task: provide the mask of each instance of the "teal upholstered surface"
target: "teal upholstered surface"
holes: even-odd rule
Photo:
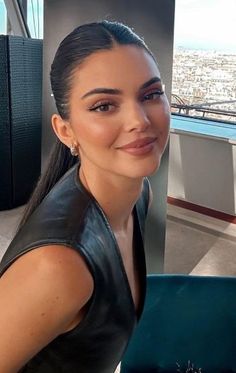
[[[148,277],[147,295],[144,312],[140,322],[131,340],[122,363],[121,373],[156,372],[177,372],[177,362],[182,368],[181,372],[185,372],[189,361],[203,373],[236,372],[236,277],[205,277],[185,275],[154,275]]]

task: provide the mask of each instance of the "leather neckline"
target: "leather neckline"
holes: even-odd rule
[[[136,205],[134,206],[133,215],[134,219],[133,238],[133,248],[135,265],[138,275],[139,288],[140,294],[140,298],[138,306],[136,310],[132,293],[128,278],[123,261],[118,243],[108,220],[105,213],[100,205],[93,195],[88,191],[82,183],[79,176],[79,171],[80,163],[75,165],[74,174],[74,180],[76,187],[89,197],[94,203],[101,214],[104,221],[106,227],[114,243],[115,251],[117,256],[120,263],[121,270],[126,284],[126,289],[128,293],[129,297],[130,304],[137,321],[140,319],[143,310],[146,292],[146,266],[143,240],[137,212]]]

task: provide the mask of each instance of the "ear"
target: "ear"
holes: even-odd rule
[[[64,143],[66,146],[71,147],[74,142],[74,136],[73,131],[68,121],[65,120],[61,118],[61,116],[57,114],[53,114],[51,121],[53,129],[56,135],[62,143]]]

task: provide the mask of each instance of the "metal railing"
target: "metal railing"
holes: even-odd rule
[[[214,105],[229,104],[236,103],[236,100],[224,101],[206,103],[192,104],[190,105],[185,103],[183,99],[176,95],[172,95],[173,100],[178,102],[171,102],[171,110],[173,114],[192,117],[203,119],[225,122],[230,123],[236,125],[236,111],[232,110],[228,110],[210,107]]]

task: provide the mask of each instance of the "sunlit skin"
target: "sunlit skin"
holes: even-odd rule
[[[127,195],[130,191],[134,203],[139,194],[143,177],[153,174],[157,170],[168,139],[170,118],[168,101],[164,92],[159,70],[154,60],[144,49],[133,46],[117,46],[112,49],[94,53],[85,60],[74,73],[69,105],[70,116],[68,121],[61,122],[56,115],[53,119],[54,130],[66,145],[77,144],[81,161],[80,173],[82,181],[106,210],[107,205],[117,197],[126,191]],[[146,141],[147,145],[137,147],[128,144],[140,139]]]

